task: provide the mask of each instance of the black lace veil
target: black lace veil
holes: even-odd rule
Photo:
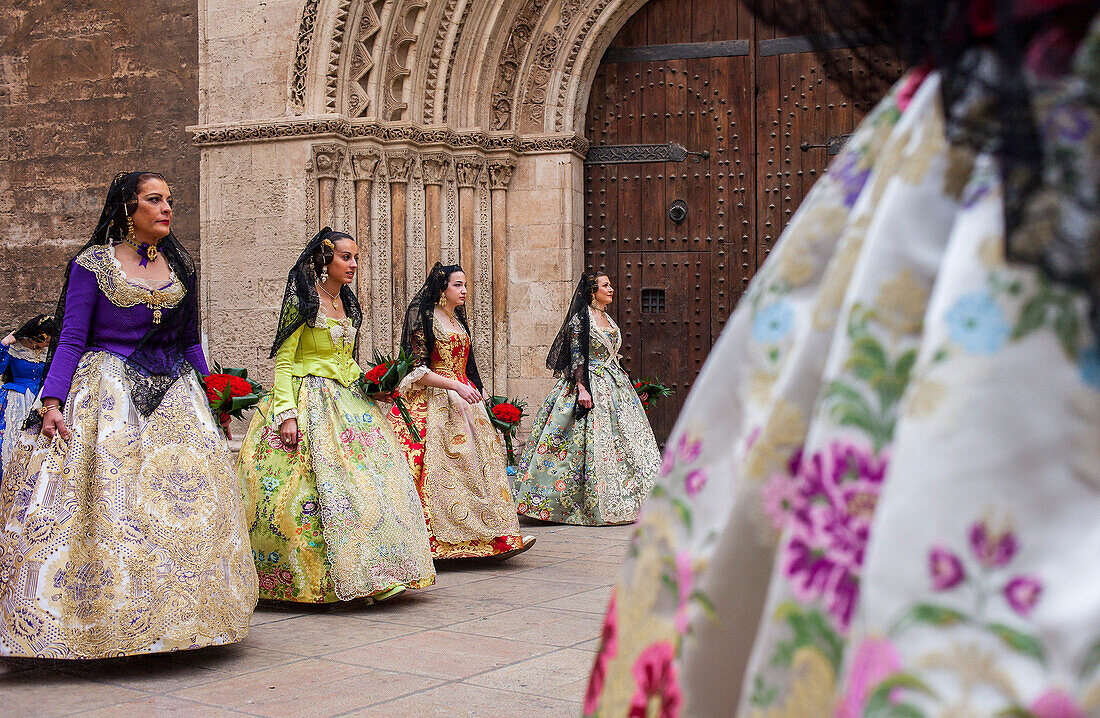
[[[179,281],[183,282],[186,292],[182,302],[164,311],[160,323],[152,324],[129,357],[124,359],[128,376],[132,385],[132,402],[143,415],[148,416],[156,409],[173,383],[191,368],[183,355],[184,350],[200,342],[200,318],[197,299],[195,265],[190,255],[171,231],[158,243],[158,249]],[[127,232],[127,204],[134,202],[140,182],[150,178],[165,179],[158,172],[118,172],[110,185],[99,220],[91,237],[68,264],[60,297],[54,315],[59,323],[63,324],[70,277],[75,258],[91,246],[120,243]],[[45,370],[47,376],[58,346],[60,330],[51,338]]]
[[[52,315],[48,315],[41,314],[35,316],[26,322],[12,333],[17,340],[28,339],[39,341],[41,337],[45,336],[54,337],[58,332],[58,323]]]
[[[331,261],[336,242],[340,239],[355,239],[348,234],[325,227],[308,242],[289,272],[280,311],[279,321],[269,357],[273,359],[283,343],[306,322],[315,322],[320,305],[316,284],[319,280],[317,267]],[[362,311],[355,295],[350,286],[346,284],[339,290],[346,315],[357,329],[362,324]]]
[[[443,265],[438,262],[431,269],[424,284],[412,299],[407,309],[402,329],[401,348],[412,357],[416,355],[415,333],[423,332],[427,356],[425,360],[429,365],[435,348],[434,324],[432,320],[434,310],[452,274],[458,271],[464,271],[460,265]],[[455,311],[455,317],[471,339],[471,351],[466,364],[466,374],[480,392],[484,389],[472,349],[472,334],[469,327],[465,306],[458,306]]]
[[[583,274],[575,290],[563,322],[547,355],[546,366],[559,378],[569,376],[576,383],[589,389],[588,365],[590,354],[590,315],[588,311],[598,285],[598,276],[604,276],[602,272]],[[581,419],[589,410],[578,403],[574,407],[574,418]]]
[[[851,100],[881,97],[897,76],[896,63],[934,69],[939,72],[948,141],[996,156],[1003,184],[1006,251],[1009,260],[1039,266],[1049,278],[1083,289],[1092,299],[1092,326],[1100,333],[1100,194],[1100,177],[1092,149],[1077,153],[1080,158],[1066,162],[1066,149],[1081,148],[1081,141],[1060,142],[1061,120],[1100,119],[1100,78],[1087,76],[1089,69],[1074,65],[1078,53],[1099,52],[1081,42],[1100,8],[1099,0],[775,0],[745,0],[760,21],[790,35],[806,36],[808,26],[816,32],[806,37],[824,65],[827,74]],[[1054,102],[1042,99],[1066,77],[1072,79]]]

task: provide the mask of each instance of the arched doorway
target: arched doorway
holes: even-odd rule
[[[846,99],[824,69],[805,37],[778,36],[737,0],[652,0],[626,23],[602,59],[588,101],[585,133],[591,144],[584,171],[585,266],[610,272],[619,291],[613,312],[622,329],[624,365],[634,378],[658,376],[677,394],[654,409],[650,417],[659,441],[666,438],[692,383],[733,308],[801,200],[871,104]],[[807,26],[805,36],[821,32]]]

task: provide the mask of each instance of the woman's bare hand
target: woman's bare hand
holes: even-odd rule
[[[301,433],[298,429],[296,418],[289,418],[282,422],[279,433],[281,440],[285,447],[292,451],[296,449],[301,437]]]
[[[0,342],[3,346],[10,346],[17,341],[14,335],[14,331],[3,338]]]
[[[454,390],[463,400],[472,405],[482,401],[481,393],[474,387],[458,382],[457,381]]]
[[[592,397],[585,387],[578,385],[577,389],[578,391],[578,397],[577,402],[583,407],[589,409],[593,407]]]
[[[66,425],[62,414],[57,407],[53,407],[44,415],[41,432],[51,439],[58,434],[65,440],[70,439],[70,433]]]

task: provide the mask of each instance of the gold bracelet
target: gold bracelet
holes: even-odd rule
[[[49,405],[44,405],[36,410],[44,421],[47,414],[52,410],[56,410],[60,411],[59,405]]]

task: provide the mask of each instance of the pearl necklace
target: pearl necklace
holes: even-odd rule
[[[338,309],[337,300],[337,296],[332,294],[328,292],[322,284],[316,285],[327,295],[331,298],[332,302],[331,303],[334,310]]]

